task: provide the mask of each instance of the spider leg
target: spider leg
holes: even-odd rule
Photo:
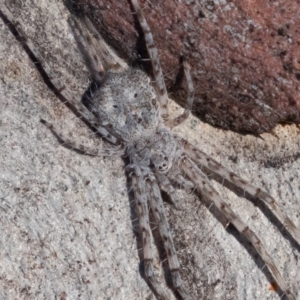
[[[103,79],[103,75],[105,74],[105,69],[103,65],[96,52],[94,44],[94,40],[88,32],[82,25],[81,22],[77,22],[74,17],[69,17],[68,22],[71,28],[79,49],[84,59],[86,65],[94,82],[100,85]]]
[[[161,115],[164,121],[167,122],[169,117],[168,104],[168,96],[166,87],[161,67],[159,58],[158,51],[154,43],[153,37],[149,27],[140,7],[137,0],[130,0],[133,7],[141,28],[144,34],[145,41],[148,53],[151,61],[153,73],[155,80],[156,89],[158,97],[158,100],[160,104]]]
[[[175,189],[172,185],[169,179],[164,175],[159,173],[155,173],[155,176],[158,182],[160,189],[167,193],[172,203],[175,207],[177,209],[179,209],[180,205],[180,201],[178,198],[178,197],[177,193]]]
[[[91,21],[87,16],[84,16],[82,21],[84,25],[83,30],[87,31],[87,34],[91,37],[91,41],[94,47],[96,54],[100,59],[103,65],[105,71],[106,70],[111,70],[123,72],[126,69],[128,69],[128,65],[121,59],[117,56],[113,49],[103,42],[103,39],[99,32]]]
[[[181,189],[182,188],[183,188],[188,191],[194,188],[194,184],[183,176],[182,174],[177,174],[174,176],[169,175],[172,181],[177,183]]]
[[[150,206],[159,229],[160,235],[163,241],[165,250],[167,254],[169,266],[170,268],[173,284],[176,289],[180,294],[184,300],[191,300],[193,299],[182,286],[182,280],[179,272],[180,266],[177,256],[176,251],[172,237],[170,231],[167,219],[165,212],[163,201],[161,197],[161,193],[157,183],[154,179],[153,181],[147,182],[148,187],[150,196],[149,199]]]
[[[147,201],[147,196],[145,186],[145,180],[144,176],[138,176],[134,174],[132,176],[132,184],[135,196],[136,206],[137,206],[140,229],[142,234],[143,247],[143,251],[145,267],[145,273],[146,277],[151,277],[154,275],[153,268],[153,263],[152,265],[153,257],[151,243],[151,232],[149,222],[149,213]]]
[[[105,148],[101,149],[97,149],[85,146],[86,145],[79,144],[70,140],[70,139],[66,137],[52,124],[42,119],[41,121],[45,126],[51,130],[51,131],[56,137],[63,145],[64,146],[73,150],[77,150],[85,154],[85,155],[98,156],[108,157],[110,156],[117,155],[121,156],[125,154],[125,152],[124,148],[120,146],[116,147]]]
[[[84,16],[78,23],[74,16],[69,16],[68,22],[71,28],[79,49],[82,55],[86,65],[92,77],[93,82],[99,85],[105,80],[105,72],[108,70],[118,71],[122,72],[129,67],[120,59],[115,54],[103,41],[102,37],[88,17]]]
[[[132,177],[132,185],[134,193],[135,199],[138,215],[140,230],[142,237],[144,268],[145,276],[153,286],[158,294],[164,299],[168,299],[168,296],[163,296],[164,292],[154,274],[153,261],[153,256],[151,242],[151,231],[149,223],[149,211],[147,201],[148,201],[146,191],[146,185],[145,178],[142,174],[140,175],[132,174],[131,179]]]
[[[186,177],[186,173],[184,177],[182,174],[176,174],[176,176],[170,176],[171,180],[182,188],[183,188],[187,191],[191,191],[194,192],[196,188],[194,184],[189,180]],[[228,221],[226,217],[222,215],[219,214],[218,216],[218,220],[225,228],[228,224]],[[214,215],[215,214],[217,210],[216,207],[213,206],[213,203],[212,203],[208,206],[208,210]]]
[[[191,111],[193,103],[194,97],[194,89],[193,82],[191,76],[190,70],[190,66],[186,60],[184,60],[183,63],[185,77],[187,82],[188,90],[188,94],[187,98],[186,107],[183,113],[179,116],[169,121],[167,124],[170,128],[177,126],[183,122],[187,119]]]
[[[228,170],[219,163],[210,157],[208,155],[192,146],[191,144],[186,141],[182,139],[181,142],[184,146],[185,151],[193,161],[200,165],[202,165],[216,174],[227,180],[232,183],[236,186],[242,189],[251,195],[261,200],[275,213],[278,218],[284,225],[292,234],[296,241],[300,244],[300,231],[295,225],[289,217],[284,213],[284,209],[277,203],[276,203],[274,198],[266,192],[260,189],[255,187],[250,183],[244,180],[239,177],[234,173]]]
[[[44,80],[53,91],[57,95],[62,99],[64,103],[68,103],[72,108],[94,128],[98,131],[99,134],[113,144],[117,144],[120,138],[113,135],[104,127],[100,124],[96,117],[81,103],[74,100],[76,98],[66,87],[61,84],[60,80],[56,78],[52,70],[35,47],[30,39],[26,35],[18,22],[16,22],[10,12],[2,2],[0,2],[0,10],[5,23],[8,23],[8,26],[16,38],[21,42],[23,47],[33,61],[37,66],[37,68]]]
[[[285,281],[276,266],[270,255],[266,251],[261,241],[257,236],[232,210],[221,198],[217,191],[213,187],[205,174],[188,158],[182,160],[181,165],[182,171],[185,172],[190,180],[193,181],[196,186],[198,193],[204,195],[207,200],[211,202],[217,207],[219,212],[227,218],[227,223],[231,223],[245,238],[249,241],[259,254],[274,277],[278,285],[287,297],[287,298],[291,300],[295,300],[295,298],[290,291],[287,286]]]

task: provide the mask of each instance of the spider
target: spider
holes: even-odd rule
[[[156,221],[166,252],[174,286],[183,299],[192,299],[191,295],[185,290],[180,275],[180,266],[167,220],[161,194],[161,190],[166,193],[175,207],[180,207],[180,202],[176,195],[175,185],[183,186],[185,189],[195,191],[205,199],[209,206],[215,206],[221,216],[220,220],[226,228],[230,223],[243,235],[247,238],[260,255],[271,272],[283,293],[290,299],[295,299],[270,256],[255,233],[235,214],[214,189],[206,175],[202,172],[201,167],[205,168],[216,174],[264,202],[270,207],[298,242],[300,241],[300,232],[270,195],[246,182],[179,136],[172,133],[172,128],[181,124],[188,116],[192,107],[193,99],[193,85],[189,66],[187,61],[183,61],[184,72],[188,88],[187,106],[183,114],[174,119],[170,118],[168,108],[169,101],[157,52],[151,32],[136,0],[131,0],[135,15],[145,36],[145,40],[153,70],[154,84],[141,70],[124,67],[120,61],[113,62],[106,60],[104,47],[95,51],[93,45],[93,37],[84,35],[84,29],[71,18],[70,23],[74,30],[75,37],[79,45],[90,45],[82,50],[87,54],[86,62],[92,78],[93,84],[84,98],[84,104],[76,102],[69,91],[53,76],[51,70],[29,39],[25,38],[19,24],[14,24],[13,19],[3,4],[0,4],[1,9],[14,26],[20,36],[26,40],[26,45],[44,70],[56,91],[104,138],[113,145],[99,149],[91,149],[73,142],[67,138],[52,124],[42,119],[42,121],[58,138],[67,147],[79,150],[89,155],[105,156],[120,155],[127,156],[129,161],[126,170],[131,180],[136,203],[143,246],[143,254],[145,274],[151,284],[159,290],[154,270],[149,217],[150,210]],[[87,26],[92,26],[86,18]],[[101,61],[98,57],[100,52]]]

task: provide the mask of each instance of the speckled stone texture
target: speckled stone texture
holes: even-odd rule
[[[179,59],[181,55],[185,55],[192,67],[192,74],[196,89],[194,112],[201,120],[225,129],[230,129],[240,132],[250,132],[256,134],[270,131],[278,122],[300,122],[300,95],[299,91],[300,69],[300,33],[300,6],[297,1],[289,0],[267,1],[224,1],[198,0],[194,1],[156,0],[149,1],[141,0],[139,2],[150,26],[158,49],[169,92],[177,102],[183,104],[186,96]],[[143,58],[147,56],[140,30],[126,0],[76,0],[71,3],[77,3],[82,11],[89,15],[110,44],[116,48],[123,57],[133,60],[134,56]],[[144,68],[150,72],[149,66],[144,64]]]
[[[128,195],[123,161],[119,158],[107,159],[83,156],[59,145],[55,137],[38,121],[43,118],[56,124],[71,138],[89,145],[99,145],[99,139],[58,100],[45,84],[32,62],[0,18],[0,247],[0,300],[37,300],[42,299],[77,300],[101,300],[156,299],[140,274],[136,228],[131,227],[134,217],[131,208],[133,199]],[[279,294],[268,289],[271,281],[257,256],[252,256],[247,242],[237,239],[220,224],[195,196],[179,191],[184,208],[178,212],[165,203],[182,270],[185,285],[197,299],[218,300],[280,300]],[[279,138],[266,134],[260,139],[214,128],[192,116],[177,131],[195,145],[244,178],[271,193],[284,208],[289,217],[300,227],[300,198],[299,179],[300,134],[295,125],[275,127],[275,132]],[[49,0],[16,1],[7,0],[6,4],[50,65],[58,78],[80,98],[88,84],[88,74],[67,23],[68,13],[61,1]],[[214,182],[215,186],[224,199],[259,236],[278,266],[288,284],[299,300],[300,272],[300,249],[275,227],[269,214],[265,215],[252,203]],[[163,284],[165,278],[156,252],[155,266]],[[180,109],[172,104],[173,114],[178,114]],[[171,291],[166,287],[171,299],[176,299]]]

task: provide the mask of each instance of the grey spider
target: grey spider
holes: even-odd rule
[[[181,123],[188,117],[193,102],[193,86],[188,63],[184,61],[183,65],[188,86],[187,108],[182,115],[174,119],[170,119],[168,108],[168,97],[159,61],[157,50],[154,44],[152,35],[137,1],[131,0],[137,18],[144,33],[146,44],[151,62],[155,81],[153,85],[145,73],[137,69],[127,69],[119,63],[113,64],[105,58],[105,49],[100,49],[100,61],[94,50],[92,37],[85,37],[75,25],[75,20],[71,21],[78,44],[90,46],[86,49],[88,55],[87,64],[96,88],[90,98],[86,98],[85,106],[75,101],[68,90],[60,84],[29,39],[26,39],[26,44],[40,63],[54,87],[101,135],[113,145],[111,148],[91,149],[73,142],[62,135],[54,126],[46,121],[42,121],[65,145],[91,155],[109,156],[114,155],[127,155],[130,162],[126,168],[131,179],[136,202],[143,245],[143,256],[146,276],[153,285],[157,286],[153,264],[153,256],[151,246],[151,232],[149,222],[149,206],[154,216],[165,247],[174,286],[184,299],[193,299],[183,287],[180,275],[180,266],[166,217],[160,190],[167,193],[175,207],[180,206],[173,183],[182,186],[189,190],[195,190],[216,207],[223,216],[222,223],[225,227],[232,223],[238,231],[246,237],[261,256],[270,270],[284,294],[290,299],[294,298],[272,259],[266,251],[260,240],[221,198],[212,186],[209,180],[199,167],[202,166],[234,184],[253,196],[259,198],[267,204],[292,234],[296,240],[300,242],[300,232],[277,204],[273,198],[265,192],[244,181],[180,137],[172,133],[171,129]],[[14,21],[2,3],[0,7],[7,16],[9,20]],[[15,28],[23,35],[19,25],[15,23]]]

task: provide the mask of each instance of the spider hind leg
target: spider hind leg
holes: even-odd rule
[[[261,241],[255,233],[235,214],[227,203],[222,199],[218,193],[213,187],[207,177],[194,163],[191,159],[187,157],[186,159],[182,160],[180,167],[181,167],[182,173],[186,174],[189,179],[195,184],[196,189],[199,194],[204,196],[207,201],[216,206],[220,214],[224,216],[227,221],[222,224],[226,227],[230,223],[248,240],[263,260],[282,291],[286,296],[290,300],[295,300],[295,298],[289,289],[285,281],[272,258],[267,252],[264,246]]]
[[[250,195],[263,201],[268,207],[278,218],[287,229],[289,233],[290,231],[296,241],[300,246],[300,231],[289,217],[284,213],[284,209],[279,205],[271,195],[266,192],[262,190],[257,188],[250,183],[242,179],[234,173],[224,167],[219,163],[212,158],[183,139],[179,142],[183,145],[186,152],[197,165],[201,165],[214,173],[230,182]]]

